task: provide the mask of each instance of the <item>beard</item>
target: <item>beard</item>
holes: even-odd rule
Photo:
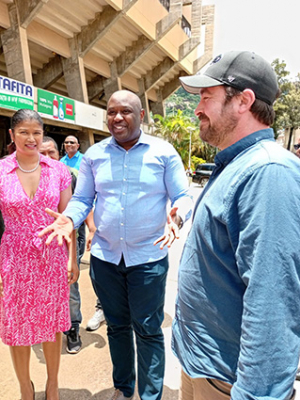
[[[220,112],[218,116],[214,118],[213,123],[205,114],[201,114],[200,118],[200,137],[202,140],[215,147],[219,147],[231,135],[233,131],[236,127],[238,123],[238,119],[234,116],[230,102],[228,103],[224,103]]]

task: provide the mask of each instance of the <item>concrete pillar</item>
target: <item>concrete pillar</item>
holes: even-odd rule
[[[79,56],[78,48],[77,43],[77,38],[73,39],[70,39],[69,42],[71,53],[71,57],[67,59],[63,59],[63,68],[64,76],[68,92],[68,96],[74,99],[89,104],[88,96],[86,80],[84,68],[83,58]]]
[[[145,112],[144,119],[144,123],[150,123],[150,111],[148,97],[145,88],[145,83],[144,79],[140,79],[138,82],[139,87],[139,91],[138,95],[140,98],[142,104],[142,108],[143,108]]]
[[[161,117],[165,117],[165,109],[163,101],[162,93],[161,91],[157,91],[157,102],[151,102],[151,110],[154,116],[156,114],[163,116]]]
[[[201,38],[201,34],[202,14],[202,0],[193,0],[191,14],[192,12],[191,19],[191,31],[192,37],[197,37]]]
[[[116,62],[112,62],[110,66],[111,74],[111,78],[107,79],[104,83],[105,98],[107,102],[111,96],[115,91],[122,90],[121,79],[118,75],[117,70],[117,66]]]
[[[31,64],[30,60],[27,36],[26,29],[19,26],[19,23],[17,9],[15,4],[11,4],[8,8],[11,26],[11,27],[2,33],[1,37],[8,77],[29,84],[33,84],[32,77]]]
[[[80,131],[78,131],[78,135],[80,142],[80,151],[83,153],[85,153],[88,148],[93,144],[94,144],[94,140],[91,140],[90,131],[90,130],[86,128],[82,128],[82,130]]]

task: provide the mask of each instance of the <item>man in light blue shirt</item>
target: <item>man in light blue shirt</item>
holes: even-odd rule
[[[81,161],[83,156],[83,154],[79,152],[80,142],[79,144],[78,138],[72,135],[70,135],[65,138],[64,145],[66,155],[60,159],[61,162],[70,167],[79,170]]]
[[[172,347],[182,366],[181,399],[188,400],[285,400],[294,398],[293,386],[299,358],[300,342],[300,263],[299,240],[300,213],[294,210],[300,199],[300,163],[297,157],[275,143],[273,130],[269,128],[274,119],[273,104],[279,92],[275,73],[266,61],[254,53],[233,51],[217,57],[203,75],[181,78],[182,85],[187,91],[202,96],[195,112],[200,121],[200,138],[221,150],[215,158],[216,167],[195,208],[193,225],[184,248],[179,269],[178,293],[173,332]]]
[[[131,92],[125,90],[114,93],[107,103],[107,123],[112,136],[91,147],[85,154],[81,164],[75,193],[63,216],[49,211],[49,213],[57,218],[56,222],[42,232],[55,231],[49,236],[48,241],[57,235],[60,242],[64,236],[68,241],[70,232],[85,219],[92,207],[95,198],[94,220],[97,230],[92,241],[90,274],[94,288],[102,304],[108,327],[108,335],[113,368],[113,377],[115,389],[112,399],[124,400],[133,398],[136,376],[135,367],[134,332],[136,341],[138,372],[138,387],[139,395],[142,400],[160,400],[162,395],[165,357],[164,352],[164,344],[162,328],[165,288],[168,265],[167,249],[179,234],[178,230],[191,214],[191,200],[188,194],[188,183],[180,157],[173,147],[160,139],[144,134],[140,128],[144,114],[139,97]],[[171,209],[167,217],[166,206],[169,199],[171,200]],[[159,248],[153,244],[161,243]]]

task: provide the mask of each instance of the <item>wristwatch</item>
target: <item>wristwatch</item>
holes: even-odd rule
[[[178,215],[177,218],[178,216],[178,221],[179,221],[177,225],[178,225],[179,230],[182,228],[184,223],[183,222],[182,218]]]

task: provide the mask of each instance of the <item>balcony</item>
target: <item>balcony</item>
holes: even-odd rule
[[[191,26],[187,19],[182,15],[182,17],[181,26],[183,30],[187,35],[189,37],[191,37]],[[161,4],[165,7],[168,12],[169,12],[170,8],[170,0],[159,0]]]

